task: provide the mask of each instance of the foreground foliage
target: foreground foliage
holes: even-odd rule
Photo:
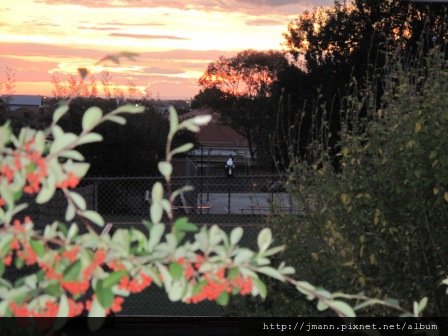
[[[446,292],[447,277],[448,201],[448,158],[446,154],[448,146],[448,98],[446,94],[448,87],[448,64],[443,52],[436,47],[425,58],[405,60],[398,56],[390,61],[384,71],[387,80],[381,83],[384,94],[380,102],[375,101],[375,95],[367,89],[373,85],[359,86],[345,102],[346,110],[338,145],[339,153],[337,163],[322,142],[316,141],[309,148],[307,163],[296,160],[288,185],[304,208],[304,216],[298,226],[296,219],[276,216],[270,223],[284,244],[290,246],[283,259],[298,263],[297,271],[312,282],[318,282],[332,290],[343,288],[380,298],[395,297],[404,300],[404,306],[409,305],[417,297],[429,297],[420,303],[428,308],[424,314],[443,316],[448,308]],[[270,284],[278,293],[271,301],[271,308],[254,307],[253,314],[285,314],[283,306],[293,307],[291,314],[312,314],[313,308],[303,302],[299,306],[293,303],[301,298],[286,289]],[[369,315],[389,315],[382,305],[367,309]],[[388,300],[389,305],[397,304],[397,300]]]

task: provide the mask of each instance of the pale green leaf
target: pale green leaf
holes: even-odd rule
[[[176,111],[174,107],[172,106],[170,106],[168,110],[169,110],[169,118],[170,124],[169,137],[172,137],[177,132],[179,124],[178,116]]]
[[[269,276],[273,278],[278,280],[283,281],[285,280],[284,276],[277,270],[271,267],[264,266],[266,267],[260,267],[256,270],[259,272]]]
[[[58,314],[57,315],[58,318],[63,317],[67,317],[69,312],[69,307],[68,300],[65,294],[63,294],[60,298]]]
[[[244,232],[242,228],[240,227],[236,227],[231,231],[230,238],[230,243],[233,245],[239,244],[238,243],[242,237]]]
[[[80,161],[84,161],[85,158],[84,157],[81,153],[75,150],[66,150],[68,151],[63,151],[59,156],[59,157],[64,158],[76,160]]]
[[[234,260],[234,263],[237,265],[241,264],[246,263],[251,260],[251,259],[254,255],[254,252],[248,249],[244,248],[237,250]]]
[[[95,127],[100,121],[103,115],[103,114],[102,110],[98,107],[90,107],[90,108],[86,110],[83,116],[82,123],[82,127],[83,131],[87,131]]]
[[[267,250],[271,244],[272,242],[272,233],[270,229],[268,228],[264,228],[259,234],[257,240],[258,247],[261,252],[263,252]]]
[[[145,106],[143,106],[135,104],[128,104],[121,106],[116,109],[110,113],[115,114],[123,113],[136,114],[141,113],[145,111]]]
[[[66,113],[69,109],[69,105],[67,104],[65,104],[57,108],[53,114],[53,123],[56,124]]]
[[[263,299],[265,299],[267,295],[267,289],[265,284],[264,283],[264,282],[257,278],[253,278],[253,281],[254,285],[258,288],[260,295]]]
[[[69,241],[75,237],[78,234],[79,230],[78,225],[75,223],[73,223],[70,227],[67,234],[67,240],[69,240]]]
[[[171,151],[171,155],[173,156],[177,154],[189,152],[190,150],[194,148],[194,144],[190,143],[186,143],[186,144],[180,146],[176,148]]]
[[[75,134],[71,133],[65,133],[60,136],[56,137],[50,148],[50,154],[53,154],[58,152],[66,148],[68,148],[74,145],[78,138]]]
[[[39,204],[43,204],[49,201],[53,196],[56,190],[56,185],[54,179],[54,175],[50,175],[47,180],[42,183],[42,187],[39,193],[36,198],[36,203]]]
[[[91,210],[87,210],[82,213],[82,216],[86,218],[95,224],[101,227],[104,226],[105,222],[103,218],[100,214],[96,212]]]
[[[163,187],[161,183],[160,182],[156,182],[153,186],[152,191],[152,202],[155,203],[156,203],[162,200],[163,196]]]
[[[99,134],[94,132],[89,132],[91,133],[88,133],[79,138],[78,142],[78,146],[79,145],[96,142],[101,142],[103,139],[102,135]]]
[[[167,179],[171,176],[173,169],[173,168],[170,162],[164,161],[158,163],[158,168],[161,174]],[[162,191],[163,193],[163,188]]]
[[[182,298],[185,291],[185,282],[181,280],[177,280],[179,281],[175,281],[171,284],[170,289],[168,292],[168,296],[171,301],[174,302],[178,301]]]
[[[337,312],[339,316],[350,317],[356,317],[356,313],[354,312],[353,308],[346,303],[342,301],[339,301],[335,300],[337,301],[332,301],[327,303],[331,308]]]
[[[121,125],[125,125],[126,123],[126,119],[120,116],[116,115],[107,115],[106,120],[108,120]]]
[[[68,204],[65,215],[65,219],[66,221],[70,221],[75,217],[76,213],[76,209],[73,205],[72,203],[68,203]]]
[[[150,234],[150,235],[148,243],[148,250],[151,251],[153,250],[156,245],[160,243],[160,240],[163,234],[165,229],[165,225],[161,224],[155,224],[151,227]]]
[[[163,215],[163,209],[160,203],[153,203],[150,208],[150,215],[151,221],[155,224],[160,223],[161,220]]]
[[[85,210],[87,206],[86,203],[85,199],[79,194],[75,192],[69,192],[69,194],[72,200],[76,206],[77,207],[82,210]]]

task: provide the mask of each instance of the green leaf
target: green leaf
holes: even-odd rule
[[[169,293],[171,292],[172,278],[171,274],[170,274],[165,265],[162,265],[158,263],[159,264],[156,264],[159,271],[163,279],[163,283],[167,292]]]
[[[292,267],[290,266],[286,266],[288,267],[283,268],[281,271],[282,274],[286,275],[290,275],[295,273],[295,269]]]
[[[128,104],[121,106],[116,109],[110,113],[116,114],[123,113],[136,114],[144,112],[146,108],[144,106],[133,104]]]
[[[283,275],[277,270],[271,267],[260,267],[256,270],[259,272],[269,276],[278,280],[283,281],[285,280]]]
[[[3,260],[0,260],[0,277],[2,277],[4,273],[5,269],[5,266]]]
[[[168,110],[169,110],[169,116],[170,126],[169,137],[172,137],[177,132],[179,123],[177,112],[173,106],[170,106]]]
[[[95,293],[98,300],[101,305],[106,309],[107,309],[112,305],[114,297],[111,287],[105,287],[103,283],[103,280],[99,280],[96,284],[95,289]]]
[[[155,224],[160,223],[161,220],[163,215],[163,209],[160,203],[153,203],[150,208],[150,215],[151,221]]]
[[[125,125],[126,123],[126,119],[120,116],[116,115],[107,115],[106,120],[108,120],[116,123],[121,125]]]
[[[174,224],[175,230],[182,232],[196,232],[198,229],[198,227],[194,224],[188,222],[188,218],[186,217],[179,217],[175,222]]]
[[[319,311],[323,311],[327,310],[329,306],[324,302],[321,299],[319,302],[318,300],[317,308]]]
[[[72,199],[74,203],[79,209],[84,210],[85,210],[87,206],[86,203],[85,199],[79,194],[75,192],[69,192],[69,194]]]
[[[64,148],[68,148],[75,144],[78,138],[75,134],[71,133],[65,133],[60,136],[56,137],[50,148],[50,154],[53,154],[58,152],[64,149]]]
[[[32,249],[37,255],[39,257],[43,257],[45,254],[45,248],[43,243],[39,240],[30,240],[30,244]]]
[[[79,260],[75,261],[75,262],[65,269],[63,276],[64,280],[69,281],[73,281],[77,279],[80,274],[81,270],[81,261]]]
[[[163,234],[165,229],[165,225],[161,224],[154,224],[151,229],[150,231],[150,235],[148,243],[148,250],[151,252],[157,244],[159,244],[161,238]]]
[[[264,228],[259,234],[257,240],[258,247],[261,252],[263,252],[267,250],[271,244],[272,242],[272,233],[270,229],[268,228]]]
[[[62,293],[62,291],[60,285],[57,283],[53,283],[49,285],[44,289],[44,291],[45,293],[52,296],[59,297]]]
[[[336,301],[338,300],[326,303],[332,308],[332,309],[337,311],[339,315],[341,315],[347,317],[356,317],[356,315],[352,307],[351,307],[346,303],[342,301]]]
[[[173,156],[177,154],[189,152],[190,150],[194,148],[194,144],[192,143],[187,143],[185,144],[180,146],[176,148],[171,151],[171,155]]]
[[[11,139],[10,139],[12,134],[12,130],[10,125],[10,121],[8,121],[0,127],[0,149],[2,149],[9,143]]]
[[[193,288],[192,293],[193,296],[199,294],[206,285],[207,283],[207,282],[203,280],[195,284]]]
[[[64,158],[71,159],[79,161],[84,161],[85,159],[83,155],[79,152],[75,150],[66,150],[68,151],[63,151],[59,156],[59,157]]]
[[[258,289],[263,300],[264,299],[265,299],[267,295],[267,289],[265,284],[264,283],[264,282],[257,278],[253,278],[253,282],[254,284]]]
[[[423,297],[425,298],[422,298],[418,304],[418,312],[421,313],[426,307],[428,302],[428,298],[427,297]]]
[[[152,191],[152,202],[155,203],[160,202],[163,198],[163,187],[161,183],[160,182],[156,182],[153,186]]]
[[[65,104],[57,108],[53,114],[53,123],[56,124],[66,113],[69,109],[69,105],[67,104]]]
[[[109,288],[119,283],[123,277],[127,274],[127,271],[123,270],[115,272],[114,272],[109,275],[108,277],[103,280],[103,287],[108,288]]]
[[[71,204],[73,203],[68,203],[68,204],[65,215],[65,219],[66,221],[70,221],[75,217],[76,213],[76,208]]]
[[[87,210],[82,213],[82,216],[86,218],[95,224],[101,227],[103,227],[105,223],[104,220],[101,215],[96,212],[91,210]]]
[[[48,180],[43,182],[42,187],[39,193],[36,198],[36,203],[39,204],[43,204],[49,201],[53,196],[56,190],[56,187],[54,175],[49,175]]]
[[[178,301],[183,297],[185,290],[185,282],[183,281],[176,281],[174,282],[173,282],[170,289],[168,293],[169,299],[174,302]]]
[[[240,227],[236,227],[231,231],[230,238],[230,242],[232,245],[236,245],[240,241],[242,237],[244,232],[242,228]]]
[[[285,250],[285,246],[283,245],[275,247],[269,249],[263,253],[263,256],[266,257],[274,255]]]
[[[170,162],[164,161],[158,163],[158,168],[161,174],[167,179],[171,176],[173,169],[173,168]],[[163,192],[163,187],[162,190]]]
[[[184,269],[185,268],[176,262],[172,262],[169,266],[169,271],[173,278],[173,279],[178,280],[183,276]]]
[[[87,173],[90,167],[90,163],[80,162],[74,162],[70,160],[64,164],[64,168],[67,172],[71,172],[80,178],[84,177]]]
[[[254,252],[248,249],[244,248],[240,249],[239,249],[234,259],[234,263],[238,265],[238,264],[242,264],[248,262],[254,256]]]
[[[229,300],[229,294],[226,292],[222,292],[217,299],[217,303],[222,306],[226,306],[228,304]]]
[[[90,108],[86,110],[83,116],[82,123],[82,127],[83,131],[87,131],[95,127],[100,121],[103,115],[103,114],[102,110],[98,107],[90,107]]]
[[[99,134],[94,132],[89,132],[91,133],[88,133],[79,138],[78,143],[78,145],[80,145],[95,142],[101,142],[103,139],[102,135]]]
[[[67,234],[67,240],[71,240],[78,234],[79,230],[78,225],[75,223],[73,223],[70,227]]]
[[[64,293],[60,298],[58,314],[57,313],[57,318],[66,317],[68,317],[69,311],[69,306],[67,297]]]
[[[219,244],[222,241],[224,232],[216,225],[214,225],[210,228],[209,235],[209,239],[211,246]]]

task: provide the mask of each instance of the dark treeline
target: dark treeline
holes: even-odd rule
[[[365,103],[380,104],[385,63],[397,53],[411,57],[424,55],[434,44],[445,44],[448,37],[447,4],[389,0],[385,1],[369,0],[355,0],[349,6],[337,1],[331,8],[318,8],[300,15],[290,23],[284,35],[286,49],[285,53],[271,51],[265,52],[246,50],[231,58],[222,58],[210,64],[200,80],[202,88],[193,101],[193,107],[209,107],[219,111],[240,133],[247,137],[252,157],[262,162],[274,162],[274,157],[282,167],[287,166],[289,154],[304,157],[308,143],[317,138],[325,145],[332,147],[337,143],[341,121],[340,116],[345,107],[344,97],[352,93],[355,87],[361,95],[365,95]],[[356,83],[371,83],[369,87],[358,87]],[[360,106],[360,115],[366,109]]]
[[[168,120],[155,110],[154,106],[149,101],[137,101],[146,106],[145,113],[125,116],[127,121],[125,125],[120,125],[110,122],[103,123],[95,130],[103,136],[103,142],[83,145],[79,150],[84,155],[87,162],[91,163],[91,168],[88,176],[149,176],[158,174],[157,163],[164,159],[166,139],[168,134]],[[61,120],[59,124],[66,132],[73,132],[78,134],[82,131],[81,127],[83,114],[89,107],[99,106],[105,114],[117,107],[117,101],[113,99],[91,98],[76,98],[71,102],[69,111]],[[187,142],[195,142],[194,136],[190,133],[184,133],[175,140],[175,145]],[[53,112],[57,103],[57,98],[48,104],[48,110]]]

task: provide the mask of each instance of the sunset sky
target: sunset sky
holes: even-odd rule
[[[16,94],[32,94],[51,95],[52,90],[51,77],[55,75],[63,79],[80,67],[86,67],[99,78],[102,71],[109,71],[115,84],[125,86],[131,80],[141,90],[148,86],[153,98],[191,98],[198,90],[197,81],[209,62],[216,60],[220,55],[231,56],[244,49],[281,49],[282,35],[286,30],[288,22],[307,9],[332,3],[332,0],[160,0],[18,0],[10,1],[0,0],[0,82],[5,80],[4,72],[9,67],[16,76]],[[123,60],[120,65],[94,66],[104,55],[126,51],[140,53],[137,61]]]

